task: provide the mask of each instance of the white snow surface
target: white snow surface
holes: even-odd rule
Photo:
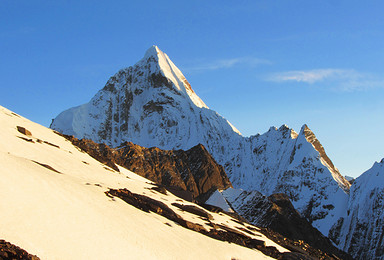
[[[219,190],[216,190],[209,198],[205,203],[206,204],[215,206],[219,207],[225,211],[228,212],[233,212],[232,208],[230,206],[222,194]]]
[[[120,173],[108,168],[74,146],[68,141],[51,130],[30,121],[0,106],[0,198],[0,238],[12,243],[43,259],[233,259],[270,259],[260,252],[233,244],[212,239],[201,234],[184,228],[165,218],[153,213],[147,213],[136,208],[117,198],[110,198],[103,193],[110,188],[127,188],[132,192],[149,196],[166,204],[185,219],[202,224],[208,231],[209,227],[206,222],[192,214],[182,211],[170,204],[174,202],[192,204],[181,200],[171,194],[165,195],[147,190],[153,186],[150,181],[120,167]],[[235,229],[239,225],[226,215],[211,213],[214,218],[213,222],[222,224]],[[257,232],[254,237],[260,240],[265,240],[267,245],[275,246],[282,252],[288,251]],[[17,130],[17,126],[21,126],[32,132],[32,136],[25,136]],[[48,169],[40,164],[48,165],[58,172]]]
[[[182,93],[185,97],[190,98],[195,105],[200,108],[208,108],[204,102],[197,96],[190,86],[190,85],[182,73],[169,58],[169,57],[156,46],[155,45],[148,49],[143,59],[139,61],[137,65],[140,64],[147,65],[148,60],[151,60],[151,62],[155,62],[154,66],[150,67],[156,69],[151,73],[156,73],[158,68],[163,76],[170,80],[178,91]]]
[[[180,71],[172,62],[167,55],[160,51],[158,47],[152,46],[138,63],[131,67],[121,70],[108,80],[107,84],[87,104],[64,111],[54,119],[51,128],[63,133],[73,135],[78,138],[85,138],[116,147],[126,140],[145,147],[158,147],[162,149],[188,149],[200,143],[204,145],[218,163],[223,166],[234,187],[250,191],[257,190],[268,196],[278,192],[286,193],[291,199],[293,204],[301,213],[306,215],[321,232],[326,235],[338,213],[339,205],[348,199],[349,184],[333,165],[325,157],[325,152],[318,150],[314,144],[319,141],[305,124],[299,134],[285,125],[279,128],[271,127],[268,132],[249,137],[243,137],[238,130],[224,118],[214,111],[208,108],[195,93]]]
[[[333,227],[333,231],[340,234],[335,238],[339,247],[345,251],[349,252],[352,256],[358,259],[384,259],[384,170],[384,158],[379,162],[375,162],[372,167],[357,178],[355,180],[350,190],[350,195],[347,209],[341,217],[338,223]]]

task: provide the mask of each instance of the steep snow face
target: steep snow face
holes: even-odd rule
[[[208,231],[212,228],[207,221],[176,207],[171,203],[198,206],[180,199],[169,193],[164,194],[151,190],[154,186],[151,182],[121,167],[118,172],[97,161],[51,130],[30,121],[4,108],[0,107],[0,218],[1,238],[19,246],[43,259],[271,259],[258,251],[247,248],[231,243],[216,240],[185,228],[168,219],[157,214],[144,212],[128,204],[116,197],[106,196],[105,192],[111,189],[125,188],[137,194],[148,196],[165,204],[185,220],[195,223]],[[222,214],[210,213],[213,218],[210,222],[243,232],[232,218]],[[267,246],[274,246],[281,252],[288,251],[267,238],[256,230],[252,238],[265,241]],[[24,134],[17,130],[18,125],[30,131]]]
[[[146,53],[143,59],[133,66],[122,70],[109,79],[104,88],[97,93],[89,103],[63,112],[53,121],[51,128],[79,138],[88,138],[100,143],[103,142],[113,146],[119,145],[124,141],[131,141],[145,147],[155,146],[165,149],[187,149],[199,143],[207,143],[207,139],[216,148],[220,148],[222,141],[238,143],[240,138],[239,134],[233,135],[234,132],[240,133],[223,118],[215,112],[209,109],[200,98],[196,95],[183,75],[168,57],[154,45]]]
[[[133,66],[122,70],[109,79],[105,87],[96,94],[89,103],[63,112],[53,121],[51,128],[78,138],[86,138],[116,146],[126,140],[146,147],[156,146],[163,149],[188,149],[199,143],[203,144],[219,164],[223,165],[234,186],[248,190],[257,190],[267,195],[279,192],[283,192],[289,195],[295,207],[326,234],[329,228],[329,218],[335,217],[337,204],[346,199],[349,184],[338,172],[326,155],[321,145],[308,127],[304,126],[299,134],[284,125],[278,129],[272,127],[267,133],[246,138],[241,136],[239,131],[216,112],[209,109],[194,92],[180,71],[164,53],[155,46],[149,49],[142,60]]]
[[[205,203],[211,205],[219,207],[224,210],[224,211],[233,213],[234,212],[229,204],[225,198],[219,190],[216,190]]]
[[[136,65],[147,68],[148,63],[152,63],[152,66],[150,66],[150,74],[155,74],[159,73],[167,79],[173,83],[173,87],[178,91],[191,100],[197,107],[203,108],[208,108],[205,104],[195,93],[192,89],[189,83],[181,72],[174,64],[165,53],[163,53],[157,46],[153,46],[148,49],[143,59],[139,61]]]
[[[384,159],[379,162],[375,162],[371,169],[370,169],[357,178],[351,187],[347,211],[331,229],[330,236],[338,245],[342,249],[358,259],[384,259]]]
[[[268,196],[274,193],[284,193],[288,195],[296,209],[324,234],[328,234],[328,230],[340,215],[340,211],[344,211],[348,196],[346,192],[349,188],[349,184],[338,172],[336,168],[330,168],[330,161],[323,150],[317,151],[321,145],[315,136],[305,124],[298,134],[284,125],[278,129],[271,127],[267,133],[247,138],[248,144],[235,158],[237,164],[242,175],[236,177],[230,176],[234,187],[240,187],[249,191],[257,190]],[[246,193],[242,195],[245,199],[251,195]],[[320,144],[315,146],[314,142]]]

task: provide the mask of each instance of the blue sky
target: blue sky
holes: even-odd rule
[[[309,0],[259,1],[56,1],[2,0],[0,6],[0,104],[36,122],[48,126],[52,118],[65,109],[88,102],[97,91],[102,88],[110,76],[122,68],[132,65],[142,57],[147,49],[154,44],[164,51],[183,72],[196,92],[209,107],[217,111],[231,122],[246,136],[266,132],[270,126],[288,125],[298,131],[305,122],[320,140],[329,156],[344,175],[357,176],[384,157],[384,34],[383,1],[339,1],[335,0],[313,1]]]

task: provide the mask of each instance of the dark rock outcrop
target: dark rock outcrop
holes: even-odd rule
[[[146,212],[153,212],[162,216],[178,224],[183,227],[200,233],[215,239],[237,244],[246,247],[258,250],[267,255],[276,259],[316,259],[308,255],[305,251],[299,252],[297,250],[293,252],[281,253],[274,247],[270,246],[266,246],[264,241],[252,238],[232,228],[222,225],[211,224],[212,228],[209,230],[205,229],[202,225],[185,220],[164,203],[143,195],[133,193],[126,189],[111,189],[105,194],[110,197],[117,197],[131,205]],[[189,205],[189,209],[193,209],[195,215],[197,207]],[[184,207],[184,209],[188,207],[188,205],[177,205],[177,207]],[[205,210],[199,209],[199,216]],[[204,215],[210,215],[207,211]]]
[[[125,142],[116,148],[112,148],[105,144],[98,144],[90,140],[84,139],[80,140],[72,136],[64,136],[76,146],[89,154],[94,158],[119,172],[117,164],[126,168],[152,181],[165,186],[168,190],[177,195],[189,200],[201,201],[205,194],[217,189],[225,189],[232,186],[222,166],[216,162],[203,145],[199,144],[186,151],[180,150],[162,150],[156,147],[146,148],[134,144],[130,142]]]
[[[15,259],[34,260],[39,260],[40,258],[34,255],[29,254],[28,252],[15,245],[5,241],[6,240],[0,240],[0,259],[2,260]]]
[[[172,203],[172,205],[179,208],[184,211],[197,215],[203,218],[208,220],[212,220],[213,218],[211,214],[210,214],[206,211],[196,206],[190,205],[185,205],[177,203]]]
[[[31,132],[25,128],[21,126],[17,126],[17,130],[21,133],[27,136],[32,136]]]
[[[329,255],[333,255],[343,259],[353,259],[349,255],[333,246],[332,242],[308,222],[306,218],[302,217],[295,209],[287,195],[280,193],[267,197],[258,192],[243,192],[235,201],[232,201],[234,207],[240,215],[247,219],[251,223],[260,227],[266,228],[266,235],[274,234],[270,238],[272,239],[280,236],[280,238],[275,239],[279,244],[287,239],[291,239],[294,246],[302,245],[302,249],[310,248],[315,251],[324,252]],[[236,200],[242,200],[246,203],[240,203]]]
[[[42,163],[32,160],[32,162],[33,162],[52,171],[57,173],[62,174],[62,173],[58,171],[49,165]]]

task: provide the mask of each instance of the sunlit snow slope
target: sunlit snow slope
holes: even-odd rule
[[[185,219],[201,224],[206,229],[210,228],[205,221],[192,214],[182,211],[170,204],[174,202],[185,204],[192,204],[181,200],[169,193],[165,195],[149,189],[154,186],[147,180],[127,170],[120,168],[120,173],[109,168],[80,151],[69,142],[51,130],[30,121],[0,106],[0,220],[0,237],[19,246],[43,259],[232,259],[263,259],[269,258],[257,251],[226,242],[216,240],[184,228],[165,218],[153,213],[146,213],[116,198],[107,197],[105,193],[110,188],[126,188],[134,193],[146,195],[163,202]],[[226,215],[213,213],[213,222],[235,228],[237,224]],[[257,239],[265,240],[267,245],[275,246],[282,252],[287,251],[260,234],[256,234]],[[18,126],[24,127],[32,134],[22,130],[18,131]]]

